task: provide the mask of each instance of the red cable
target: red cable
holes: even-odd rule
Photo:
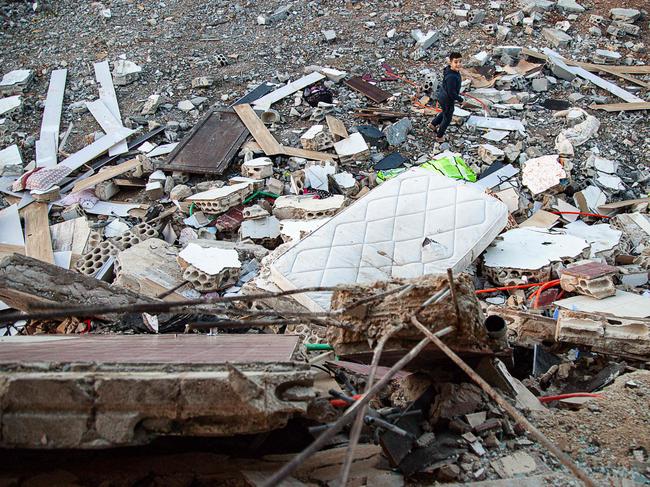
[[[508,286],[492,288],[484,289],[475,291],[475,294],[479,294],[492,292],[509,290],[516,289],[529,289],[527,288],[542,286],[548,283],[554,281],[548,281],[546,282],[536,283],[517,285]]]
[[[539,300],[540,297],[542,292],[547,289],[551,287],[553,287],[560,284],[560,280],[559,279],[557,280],[549,281],[542,286],[531,295],[531,300],[533,295],[535,298],[533,305],[533,309],[534,309],[538,308]]]
[[[342,399],[332,399],[331,398],[330,403],[333,407],[340,408],[344,408],[351,405],[349,402]],[[359,394],[351,396],[355,401],[361,398],[363,396]]]
[[[602,218],[611,218],[610,216],[594,213],[583,212],[577,211],[550,211],[550,213],[558,215],[569,214],[570,214],[593,217]]]
[[[599,398],[603,397],[602,394],[590,393],[566,393],[568,394],[563,394],[551,396],[544,396],[538,398],[541,403],[546,403],[563,399],[566,399],[578,397],[584,397]]]

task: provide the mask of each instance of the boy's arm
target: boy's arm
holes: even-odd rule
[[[458,102],[463,103],[464,99],[460,94],[460,92],[462,84],[460,76],[458,76],[456,80],[455,93],[455,98]]]

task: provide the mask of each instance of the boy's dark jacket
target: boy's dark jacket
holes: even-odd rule
[[[453,101],[453,100],[461,102],[464,100],[460,95],[461,83],[461,76],[459,72],[452,70],[450,66],[445,66],[443,73],[443,79],[438,90],[438,98]]]

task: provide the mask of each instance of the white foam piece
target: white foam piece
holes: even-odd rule
[[[341,284],[363,284],[395,278],[414,278],[427,274],[444,273],[449,267],[458,272],[464,270],[492,241],[506,225],[508,210],[502,202],[473,187],[420,168],[413,168],[384,183],[340,213],[281,255],[271,266],[273,281],[284,290],[316,286],[333,286]],[[330,306],[331,293],[303,293],[297,299],[312,310],[327,310]]]

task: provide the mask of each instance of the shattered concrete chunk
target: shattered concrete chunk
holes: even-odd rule
[[[631,8],[612,8],[609,13],[612,20],[625,22],[632,23],[639,19],[641,14],[639,10]]]
[[[549,41],[554,47],[567,47],[572,40],[571,36],[560,30],[553,28],[545,28],[541,30],[545,39]]]
[[[127,85],[139,79],[142,70],[143,69],[132,61],[124,60],[119,60],[115,62],[112,74],[114,85],[121,86]]]
[[[315,199],[310,196],[282,196],[276,199],[274,204],[273,213],[278,219],[318,219],[334,215],[343,205],[345,200],[344,196],[338,195],[323,199]]]

